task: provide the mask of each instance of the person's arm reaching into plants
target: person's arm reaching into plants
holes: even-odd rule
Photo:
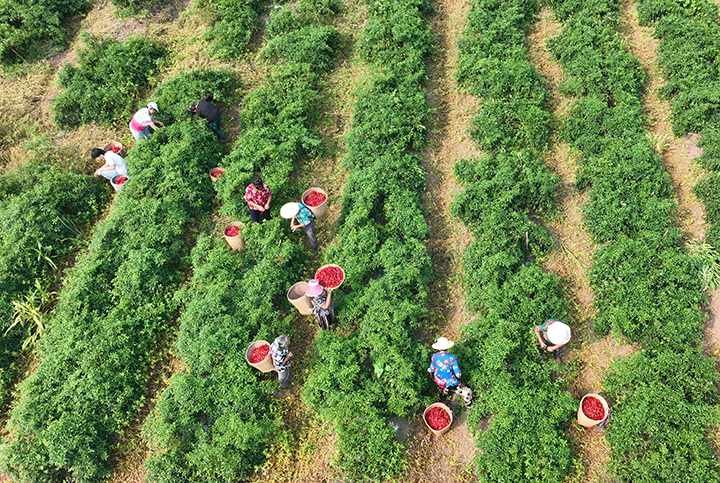
[[[536,336],[542,348],[547,348],[547,345],[541,336],[542,329],[539,325],[535,327],[535,330]]]
[[[330,288],[326,288],[327,292],[327,296],[325,302],[321,308],[325,310],[327,310],[330,306],[332,302],[332,289]]]

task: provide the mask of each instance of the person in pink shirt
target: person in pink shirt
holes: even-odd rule
[[[143,139],[150,139],[150,133],[149,129],[151,126],[153,130],[157,130],[156,123],[163,128],[164,123],[152,119],[152,115],[158,112],[158,107],[156,102],[149,102],[146,108],[142,108],[135,113],[132,118],[129,125],[130,131],[137,142]]]
[[[256,175],[252,183],[246,187],[244,198],[248,205],[252,221],[259,222],[261,215],[266,220],[270,220],[271,218],[269,207],[272,196],[272,192],[259,176]]]

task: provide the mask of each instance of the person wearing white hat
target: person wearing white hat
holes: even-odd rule
[[[298,228],[303,227],[310,242],[310,250],[315,253],[318,244],[315,229],[315,217],[311,210],[305,205],[302,203],[291,202],[284,205],[281,209],[281,216],[286,219],[290,219],[290,227],[293,232],[297,230]]]
[[[146,108],[142,108],[134,114],[129,124],[130,131],[137,142],[143,139],[150,139],[150,133],[149,129],[151,126],[153,130],[157,130],[156,124],[163,126],[165,125],[161,122],[152,119],[152,114],[159,112],[157,103],[153,102],[149,102]]]
[[[571,331],[568,325],[556,319],[550,319],[535,327],[536,336],[541,346],[550,352],[554,352],[557,364],[562,364],[562,348],[571,338]]]
[[[454,342],[444,337],[440,337],[431,347],[439,351],[432,356],[430,365],[426,371],[433,374],[434,380],[437,386],[438,395],[442,401],[449,392],[455,392],[460,384],[459,380],[461,373],[456,357],[446,351],[454,346]]]
[[[305,295],[312,298],[313,312],[316,316],[318,320],[318,325],[321,330],[328,330],[334,322],[335,317],[334,313],[335,303],[331,293],[333,289],[329,288],[326,289],[322,287],[317,279],[312,279],[308,281],[308,287]]]

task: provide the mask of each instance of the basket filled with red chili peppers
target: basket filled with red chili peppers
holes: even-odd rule
[[[216,167],[209,170],[209,174],[211,178],[212,182],[223,176],[226,172],[225,168]]]
[[[240,222],[230,222],[223,230],[223,234],[227,242],[233,250],[240,250],[244,249],[244,240],[241,233],[244,228],[244,224]]]
[[[598,424],[605,420],[609,413],[609,408],[605,399],[601,396],[597,394],[586,394],[581,401],[577,416],[579,425],[590,428]]]
[[[128,181],[129,177],[126,175],[119,174],[114,176],[113,176],[111,180],[111,184],[115,191],[121,191],[127,181]]]
[[[248,364],[264,373],[275,370],[275,369],[270,352],[270,346],[268,342],[263,340],[258,340],[249,345],[246,351],[246,360]]]
[[[319,188],[310,188],[303,193],[301,197],[301,202],[310,209],[316,218],[322,218],[325,216],[327,209],[327,193],[323,190]]]
[[[315,273],[315,277],[319,282],[322,287],[327,288],[334,289],[340,286],[343,282],[345,277],[344,270],[337,265],[331,264],[327,264],[319,268]]]
[[[427,407],[423,414],[423,419],[430,430],[435,434],[440,435],[445,433],[450,429],[453,419],[452,411],[445,404],[439,403],[435,403]]]

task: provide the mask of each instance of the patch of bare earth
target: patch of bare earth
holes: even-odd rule
[[[429,345],[441,335],[454,340],[459,340],[461,328],[473,317],[467,310],[462,285],[462,261],[463,255],[472,238],[470,232],[451,212],[453,200],[463,189],[453,174],[453,166],[460,160],[480,155],[468,132],[478,103],[473,97],[459,91],[455,78],[459,52],[456,44],[463,32],[471,2],[463,0],[444,0],[434,2],[436,10],[431,27],[436,38],[435,51],[429,63],[429,103],[435,111],[429,126],[429,143],[424,155],[427,183],[424,204],[424,209],[430,230],[426,243],[435,271],[435,278],[430,287],[430,312],[436,321],[423,329],[421,336]],[[474,481],[473,460],[476,449],[472,436],[466,425],[467,416],[461,401],[455,400],[450,404],[456,416],[451,430],[441,436],[434,436],[425,426],[420,415],[415,415],[411,421],[406,420],[402,438],[410,437],[408,470],[401,480],[412,482],[443,481]]]
[[[561,178],[557,200],[558,214],[556,218],[546,223],[558,247],[543,265],[545,269],[555,272],[561,277],[566,298],[570,301],[570,314],[573,320],[573,337],[567,362],[577,367],[577,375],[570,383],[568,389],[575,398],[580,399],[585,393],[601,393],[603,377],[614,360],[632,352],[632,346],[620,343],[611,335],[600,339],[593,333],[593,319],[595,311],[592,306],[594,294],[589,285],[589,273],[593,253],[596,248],[583,222],[583,208],[587,201],[587,195],[576,188],[576,176],[578,167],[577,156],[567,144],[560,141],[557,135],[552,141],[546,159],[547,164]],[[552,59],[546,45],[547,40],[560,33],[563,27],[553,19],[551,10],[545,7],[540,13],[538,22],[528,38],[531,61],[546,80],[550,96],[550,109],[558,127],[566,116],[572,100],[561,95],[558,90],[563,75],[561,66]],[[605,472],[609,453],[604,433],[595,430],[589,432],[574,421],[569,426],[569,435],[582,464],[573,480],[590,483],[615,481]]]

